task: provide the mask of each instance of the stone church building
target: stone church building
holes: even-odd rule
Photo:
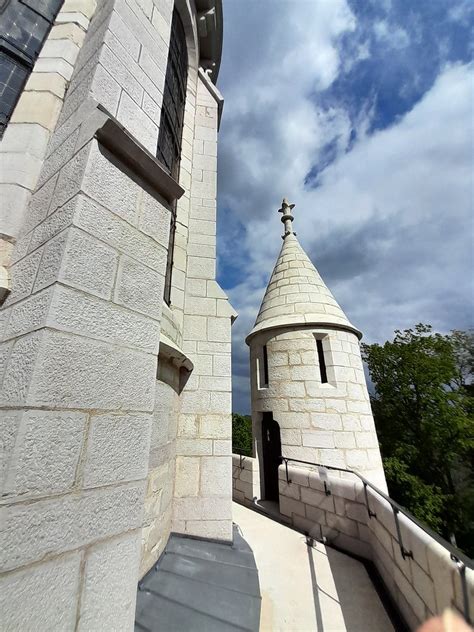
[[[230,329],[236,314],[216,281],[216,188],[217,136],[224,101],[216,86],[222,46],[222,6],[218,0],[0,0],[1,250],[1,446],[1,562],[2,624],[8,630],[75,630],[93,630],[131,629],[133,623],[137,580],[157,561],[171,532],[227,541],[232,539],[231,494],[231,386]]]
[[[225,609],[213,594],[238,575],[245,590],[253,580],[254,627],[244,626],[241,619],[247,612],[241,606],[229,628],[221,628],[216,614],[213,629],[258,629],[260,590],[252,550],[232,523],[232,499],[254,508],[259,498],[277,501],[280,517],[297,529],[298,546],[303,532],[372,562],[411,627],[450,604],[469,614],[469,594],[474,604],[474,573],[468,560],[409,516],[388,497],[358,345],[360,333],[346,317],[292,232],[292,204],[282,201],[283,245],[248,342],[250,347],[255,458],[231,455],[231,325],[237,315],[216,280],[216,201],[217,139],[224,101],[216,85],[222,49],[223,20],[221,0],[0,0],[0,630],[28,632],[133,630],[139,580],[161,570],[154,565],[174,538],[225,549],[218,578],[208,591],[210,607]],[[314,463],[322,463],[348,475],[326,481]],[[203,582],[195,579],[194,596],[199,607]],[[228,563],[230,553],[251,566]],[[241,588],[231,593],[237,600],[247,593]]]

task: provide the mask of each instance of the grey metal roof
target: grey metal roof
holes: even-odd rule
[[[258,631],[259,625],[261,600],[257,568],[252,550],[234,525],[234,540],[232,545],[185,537],[171,535],[165,550],[158,563],[140,582],[137,599],[135,631],[140,632],[222,632],[239,630]]]

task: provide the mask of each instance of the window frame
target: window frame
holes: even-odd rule
[[[33,0],[6,0],[0,6],[0,15],[5,26],[0,35],[0,63],[5,74],[5,80],[0,86],[0,139],[3,137],[15,108],[33,69],[63,3],[63,0],[42,0],[43,7],[34,6]],[[16,38],[10,34],[10,29],[17,24],[16,19],[20,25],[18,32],[30,35],[30,40],[21,42],[20,38]],[[39,44],[29,52],[27,46],[36,39]],[[33,18],[37,20],[34,24],[37,30],[29,30],[25,27],[31,26]],[[10,92],[10,97],[6,99]]]
[[[171,176],[178,182],[180,167],[188,79],[189,55],[184,27],[179,11],[174,7],[171,27],[170,40],[161,113],[159,134],[157,146],[157,158]],[[170,227],[166,273],[164,287],[164,300],[167,305],[171,305],[172,274],[174,262],[174,250],[177,216],[177,206],[176,201],[171,208]]]

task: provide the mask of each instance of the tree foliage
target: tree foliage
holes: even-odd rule
[[[474,531],[474,481],[473,474],[474,452],[474,395],[472,384],[474,373],[474,332],[453,331],[449,336],[434,333],[430,325],[418,324],[415,328],[395,332],[394,339],[383,344],[362,345],[363,358],[367,363],[375,391],[371,399],[390,494],[420,519],[447,538],[454,534],[458,545],[468,552],[473,553]]]
[[[253,452],[252,447],[252,422],[250,416],[233,413],[232,416],[232,451],[237,454],[240,454],[251,457]]]

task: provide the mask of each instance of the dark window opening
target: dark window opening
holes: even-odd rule
[[[263,347],[263,378],[264,386],[268,386],[269,382],[268,363],[268,358],[267,347],[265,344]]]
[[[2,137],[18,100],[59,10],[63,0],[0,0],[0,138]]]
[[[157,151],[157,157],[170,174],[175,180],[179,180],[179,173],[186,94],[188,59],[184,27],[176,8],[173,13],[169,51],[166,74]],[[168,250],[168,257],[165,281],[164,299],[166,303],[170,305],[173,261],[173,254],[176,226],[176,204],[172,209]]]
[[[320,372],[321,383],[327,383],[328,381],[327,376],[327,372],[324,353],[322,340],[318,339],[316,340]]]

